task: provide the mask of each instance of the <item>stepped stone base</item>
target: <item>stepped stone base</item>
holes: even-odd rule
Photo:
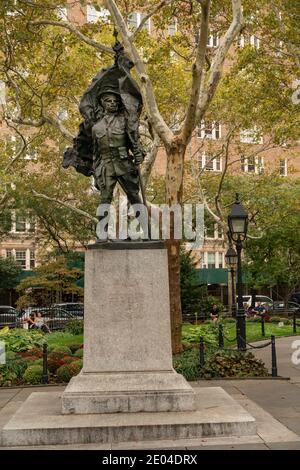
[[[193,390],[183,377],[174,371],[156,372],[150,373],[115,373],[109,374],[81,373],[72,379],[70,383],[67,387],[62,397],[62,414],[71,414],[118,413],[122,412],[129,413],[144,412],[151,412],[188,411],[195,409],[195,395]]]
[[[181,412],[154,412],[75,415],[62,415],[61,410],[61,392],[40,392],[32,393],[2,430],[0,445],[5,447],[16,446],[37,446],[41,445],[102,443],[183,439],[202,437],[233,436],[247,436],[256,434],[256,423],[254,418],[220,387],[209,387],[196,390],[196,410]]]

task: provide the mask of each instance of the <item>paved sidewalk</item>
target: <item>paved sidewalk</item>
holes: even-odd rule
[[[205,380],[192,383],[193,387],[210,387],[221,386],[257,420],[257,435],[227,438],[218,437],[214,438],[204,438],[169,441],[114,443],[102,445],[98,444],[53,446],[40,446],[39,449],[62,449],[87,450],[91,449],[98,450],[123,450],[142,449],[151,450],[155,449],[184,450],[211,450],[216,449],[223,450],[240,450],[244,449],[255,450],[289,449],[300,450],[300,384],[293,384],[285,380],[220,380],[209,381]],[[65,387],[31,387],[16,389],[0,389],[0,430],[16,411],[23,402],[34,391],[57,392]],[[35,447],[23,447],[23,449],[31,450]],[[0,447],[0,450],[7,450],[7,448]],[[9,449],[21,449],[21,447]]]
[[[223,450],[240,450],[244,449],[255,450],[285,450],[289,449],[300,450],[300,365],[293,364],[291,360],[292,354],[295,350],[291,347],[293,342],[298,340],[300,346],[300,335],[286,338],[277,338],[276,343],[278,370],[279,375],[283,377],[291,377],[291,380],[276,379],[216,380],[204,380],[191,383],[195,387],[213,387],[220,386],[249,412],[256,419],[258,430],[255,436],[227,438],[205,438],[171,441],[137,442],[123,443],[106,445],[92,444],[77,446],[42,446],[38,449],[77,449],[114,450],[145,449],[149,450],[156,449],[191,449],[210,450],[214,449]],[[64,387],[54,386],[52,387],[37,387],[0,389],[0,430],[32,392],[41,391],[48,392],[52,390],[56,392],[64,389]],[[271,371],[271,354],[270,347],[263,349],[253,350],[256,356],[262,359]],[[25,449],[32,449],[30,446]]]
[[[288,377],[292,379],[300,378],[300,364],[297,365],[292,363],[292,354],[296,355],[296,349],[291,348],[294,342],[294,346],[296,346],[295,342],[298,342],[297,348],[299,352],[298,357],[300,362],[300,336],[292,336],[290,337],[284,337],[276,339],[276,350],[278,371],[278,375],[282,377]],[[255,355],[257,357],[263,360],[263,361],[271,372],[271,346],[261,349],[253,349],[252,351]],[[257,346],[264,343],[269,341],[269,339],[264,340],[259,342],[251,343]]]

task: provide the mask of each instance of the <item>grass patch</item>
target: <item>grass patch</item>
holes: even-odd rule
[[[293,336],[293,332],[292,325],[284,325],[279,327],[277,323],[271,323],[265,322],[265,337],[262,336],[261,331],[261,324],[254,322],[246,322],[246,334],[247,342],[250,343],[262,340],[268,340],[273,334],[276,338],[280,337]],[[198,343],[200,337],[197,333],[199,330],[199,325],[204,333],[204,341],[205,339],[205,332],[207,331],[211,334],[211,324],[204,323],[200,325],[184,324],[182,330],[184,342],[192,344]],[[236,336],[236,323],[225,323],[224,330],[225,335],[229,340],[233,340]],[[228,341],[225,337],[224,346],[226,347],[235,346],[237,341]],[[300,329],[298,326],[296,336],[300,334]]]
[[[75,335],[72,334],[67,332],[57,332],[46,335],[46,337],[48,345],[54,347],[69,346],[75,343],[82,344],[83,342],[83,334]]]

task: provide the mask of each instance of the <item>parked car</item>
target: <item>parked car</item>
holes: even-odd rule
[[[255,295],[255,306],[257,306],[258,302],[260,302],[269,310],[273,310],[273,306],[274,302],[273,301],[270,297],[262,295]],[[243,303],[248,303],[246,304],[250,307],[252,304],[252,300],[253,296],[251,295],[244,295],[243,298]]]
[[[52,307],[56,308],[60,308],[72,314],[73,316],[82,318],[84,315],[84,304],[82,303],[73,303],[69,302],[71,303],[52,304],[54,305]]]
[[[24,312],[22,316],[23,320],[31,314],[35,313],[40,312],[45,324],[47,325],[50,331],[64,330],[67,322],[75,317],[69,312],[61,308],[55,307],[47,307],[49,308],[41,307],[28,307]]]
[[[289,301],[294,302],[300,305],[300,292],[296,292],[296,293],[291,294],[289,298]]]
[[[274,307],[272,313],[272,314],[277,315],[285,314],[290,315],[288,316],[295,314],[293,313],[300,314],[300,305],[297,303],[289,301],[288,301],[287,306],[286,308],[284,302],[280,301],[275,301],[274,303]]]
[[[10,306],[0,306],[0,328],[7,326],[11,328],[15,327],[20,326],[20,312],[16,309]]]

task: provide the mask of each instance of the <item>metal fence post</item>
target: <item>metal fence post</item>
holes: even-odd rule
[[[223,324],[219,324],[219,346],[220,348],[224,348],[224,329]]]
[[[42,383],[44,384],[48,384],[48,347],[47,343],[44,343],[43,346],[43,368]]]
[[[265,336],[265,322],[264,315],[262,315],[261,320],[261,333],[264,338]]]
[[[200,368],[203,368],[205,364],[204,346],[204,344],[203,337],[200,337]]]
[[[271,345],[272,363],[272,377],[276,377],[278,376],[277,365],[276,348],[275,340],[275,336],[273,334],[271,337]]]
[[[296,314],[297,313],[293,312],[293,333],[296,333]]]

